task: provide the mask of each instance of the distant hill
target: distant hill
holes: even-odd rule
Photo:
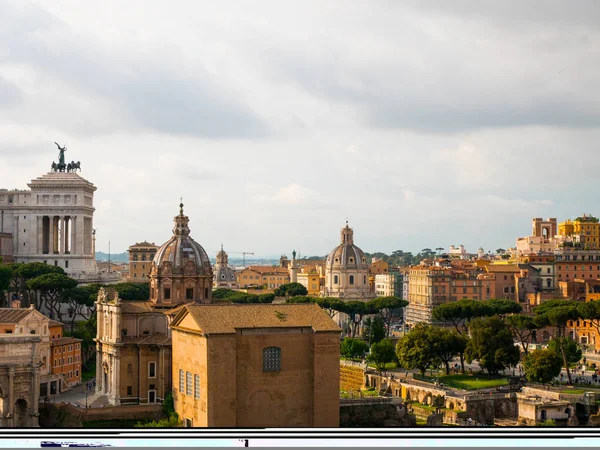
[[[246,258],[246,265],[261,265],[270,266],[279,264],[279,259],[262,259]],[[117,263],[122,262],[129,262],[129,254],[126,252],[122,252],[124,253],[112,254],[111,253],[110,258],[111,262]],[[95,256],[97,261],[108,261],[109,253],[100,252],[96,252]],[[241,266],[243,262],[243,258],[229,258],[229,264],[232,266]],[[215,258],[210,258],[212,264],[214,265],[216,262]]]
[[[122,252],[124,253],[112,254],[111,253],[110,258],[111,262],[128,262],[129,260],[129,254],[126,252]],[[95,256],[96,261],[108,261],[109,257],[108,253],[101,252],[97,252],[96,251]]]

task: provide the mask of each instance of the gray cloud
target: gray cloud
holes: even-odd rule
[[[108,108],[119,111],[112,126],[117,129],[136,126],[164,133],[194,136],[213,139],[224,138],[253,138],[266,136],[268,132],[266,124],[247,106],[209,77],[205,71],[197,70],[191,77],[166,68],[170,61],[161,61],[158,52],[154,61],[134,54],[108,52],[91,40],[84,37],[47,12],[33,7],[27,7],[19,11],[4,2],[0,7],[0,41],[0,62],[20,63],[33,68],[45,78],[53,79],[67,85],[75,94],[97,98],[109,104]],[[123,124],[123,113],[129,119]]]
[[[22,93],[20,89],[13,83],[7,80],[0,76],[0,108],[9,108],[22,101]]]

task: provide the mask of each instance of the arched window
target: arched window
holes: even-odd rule
[[[179,371],[179,392],[182,393],[184,392],[184,372],[181,368]]]
[[[186,372],[186,395],[192,396],[192,376],[190,372]]]
[[[350,285],[354,285],[354,275],[350,275],[349,278],[349,283]]]
[[[338,275],[334,275],[334,284],[338,284],[339,283],[339,279]]]
[[[281,348],[277,347],[268,347],[263,349],[263,372],[277,372],[281,370]]]
[[[195,374],[194,377],[194,398],[199,399],[200,397],[200,380],[199,375]]]

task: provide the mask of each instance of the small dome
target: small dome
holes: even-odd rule
[[[349,268],[361,270],[368,270],[368,264],[367,259],[363,251],[353,243],[353,231],[346,221],[346,225],[341,231],[341,241],[340,245],[333,249],[328,256],[326,262],[326,267],[329,269],[340,269]]]
[[[175,225],[173,229],[173,236],[164,244],[158,249],[152,262],[153,271],[160,271],[168,266],[168,270],[174,274],[183,272],[185,268],[186,275],[194,272],[198,275],[212,276],[212,271],[211,264],[207,254],[201,245],[199,244],[190,237],[190,231],[188,227],[189,219],[183,213],[183,204],[180,204],[180,214],[174,218]]]

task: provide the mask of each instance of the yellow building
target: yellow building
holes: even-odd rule
[[[264,266],[249,266],[238,273],[238,282],[239,288],[246,289],[244,288],[260,286],[269,289],[274,289],[290,282],[290,275],[288,269],[282,267]]]
[[[186,427],[317,427],[330,428],[339,426],[340,402],[339,398],[340,380],[339,346],[341,330],[320,307],[314,304],[294,304],[266,305],[185,305],[175,318],[171,326],[173,357],[172,375],[174,408]]]
[[[583,248],[592,250],[600,248],[600,224],[598,218],[586,214],[572,221],[568,220],[559,224],[558,227],[558,235],[570,238],[574,244],[580,244]]]
[[[155,244],[144,241],[140,243],[130,246],[128,250],[129,254],[129,267],[128,282],[149,282],[149,273],[151,268],[151,264],[158,248]]]

